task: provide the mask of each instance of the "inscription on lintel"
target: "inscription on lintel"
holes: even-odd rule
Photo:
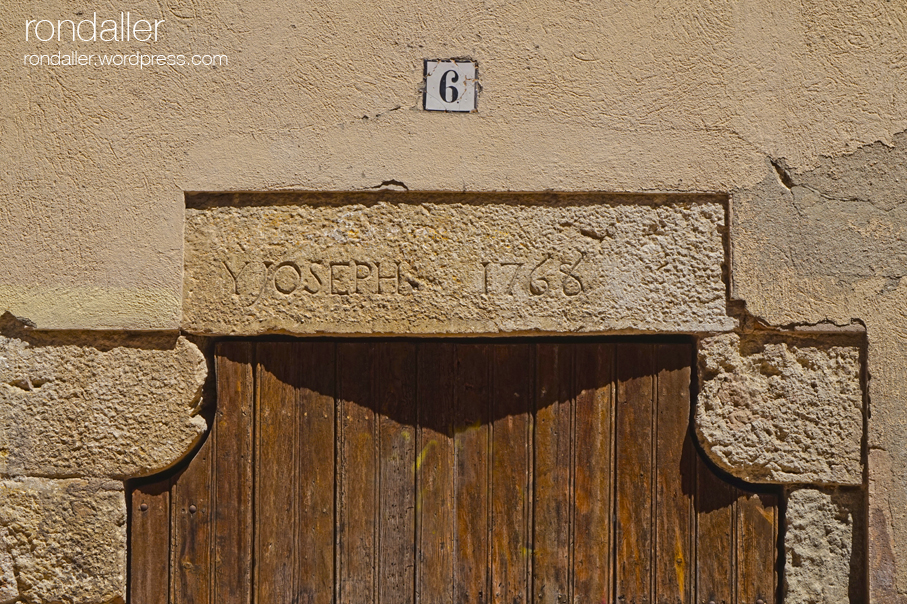
[[[236,334],[285,333],[495,333],[532,330],[559,333],[625,331],[711,331],[734,326],[726,311],[724,283],[721,278],[723,210],[720,204],[687,202],[674,205],[585,205],[552,207],[505,204],[398,204],[206,208],[187,210],[183,328],[190,332]]]
[[[365,260],[335,261],[311,260],[254,261],[234,260],[222,260],[225,276],[231,284],[234,295],[246,297],[251,296],[258,298],[269,290],[281,295],[303,294],[318,295],[385,294],[404,295],[419,287],[419,282],[401,270],[401,261],[371,261]]]
[[[347,261],[301,260],[234,260],[222,260],[223,278],[227,280],[229,293],[242,299],[246,305],[256,302],[264,295],[271,293],[281,296],[302,295],[414,295],[424,286],[408,263],[398,260],[376,261],[357,259]],[[553,295],[559,292],[568,297],[573,297],[585,291],[588,277],[582,274],[580,265],[585,257],[585,252],[577,252],[572,263],[559,260],[572,254],[547,254],[539,261],[480,261],[474,268],[482,273],[477,288],[482,294],[511,296],[521,293],[533,296]],[[457,288],[472,280],[467,276],[456,280]]]
[[[482,262],[483,270],[482,292],[487,294],[503,292],[508,295],[513,295],[516,287],[523,289],[530,295],[537,296],[554,293],[559,289],[565,295],[571,297],[582,293],[585,289],[584,280],[586,279],[579,271],[579,266],[585,257],[585,252],[579,252],[574,262],[559,262],[554,254],[547,254],[539,263],[488,261]]]

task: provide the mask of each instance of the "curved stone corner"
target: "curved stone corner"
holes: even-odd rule
[[[191,449],[206,429],[206,421],[197,414],[207,370],[204,357],[196,346],[183,337],[86,337],[68,334],[22,333],[9,337],[0,335],[0,475],[15,476],[128,478],[152,474],[171,466]]]
[[[16,602],[76,602],[80,604],[124,604],[126,588],[126,508],[122,482],[107,480],[22,478],[13,480],[0,481],[0,602],[6,604]]]
[[[863,430],[862,388],[860,378],[860,351],[858,346],[837,342],[832,343],[786,334],[755,334],[743,336],[731,333],[703,339],[699,348],[700,390],[695,420],[697,435],[705,451],[718,466],[741,479],[758,483],[790,483],[836,485],[862,485],[861,443]]]

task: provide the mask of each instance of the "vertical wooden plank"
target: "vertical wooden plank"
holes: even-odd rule
[[[347,602],[507,602],[610,601],[613,593],[623,602],[775,602],[778,507],[774,496],[744,493],[722,481],[693,451],[688,437],[689,353],[688,345],[619,345],[616,362],[608,344],[539,344],[534,362],[530,346],[429,343],[381,345],[350,343],[338,344],[336,369],[333,343],[259,344],[259,410],[254,408],[251,344],[232,343],[217,347],[218,409],[210,436],[169,492],[149,485],[133,491],[130,599],[137,604],[164,604],[168,570],[172,603],[248,602],[250,597],[252,412],[260,414],[255,504],[258,602]],[[616,409],[612,409],[612,364],[617,363]],[[168,517],[171,558],[167,559]],[[142,577],[139,566],[155,569]],[[615,536],[608,531],[614,515]]]
[[[690,408],[690,346],[685,344],[665,344],[656,347],[657,379],[656,465],[655,472],[656,504],[655,601],[661,604],[683,604],[691,601],[693,592],[692,519],[692,500],[694,491],[693,466],[694,456],[684,450],[688,444]]]
[[[573,601],[601,604],[611,601],[613,591],[611,532],[613,510],[612,489],[613,379],[614,346],[606,344],[577,344],[575,350],[575,390],[576,394],[575,421],[575,518],[574,522]]]
[[[414,597],[415,554],[414,550],[415,520],[414,516],[416,423],[416,367],[415,344],[406,342],[384,344],[374,360],[375,390],[379,413],[379,511],[378,554],[379,558],[378,595],[381,604],[412,604]]]
[[[214,476],[213,542],[214,582],[212,596],[215,602],[251,603],[252,575],[252,488],[254,390],[253,367],[253,344],[246,342],[227,342],[216,345],[217,406],[214,429],[217,434],[213,451]]]
[[[524,344],[494,345],[493,352],[493,396],[491,408],[492,423],[491,492],[492,601],[501,604],[528,603],[529,572],[530,478],[531,447],[530,442],[530,414],[533,396],[533,362],[531,346]]]
[[[735,555],[734,538],[734,525],[736,489],[713,474],[710,469],[700,457],[697,462],[697,498],[696,502],[697,518],[697,539],[696,554],[698,602],[714,602],[718,604],[734,602]]]
[[[299,343],[296,356],[299,367],[300,382],[297,392],[298,443],[296,448],[298,495],[295,509],[297,528],[296,546],[297,572],[297,601],[301,604],[331,604],[333,599],[334,563],[334,516],[335,436],[334,432],[335,412],[335,344],[321,343]]]
[[[256,507],[257,540],[256,571],[256,598],[261,604],[290,601],[295,593],[294,570],[296,496],[295,477],[297,388],[300,382],[298,345],[290,342],[261,343],[258,348],[258,433]]]
[[[540,604],[558,604],[571,601],[569,596],[570,580],[570,519],[572,499],[570,485],[571,479],[573,435],[571,428],[573,409],[573,346],[559,344],[537,344],[536,404],[534,436],[535,441],[534,488],[534,515],[532,600]]]
[[[213,501],[211,497],[212,451],[216,433],[211,432],[185,470],[175,477],[171,495],[171,560],[172,600],[174,604],[214,604],[211,594],[211,576],[213,568],[211,557],[211,521]]]
[[[490,376],[491,351],[487,344],[462,344],[457,346],[456,413],[454,422],[455,438],[455,492],[456,532],[454,601],[458,603],[483,604],[490,601],[488,572],[490,551],[489,544],[489,505],[488,496],[489,468],[488,464],[490,447],[488,413],[492,386]]]
[[[373,396],[373,382],[372,361],[375,353],[371,344],[359,342],[337,344],[337,362],[340,439],[337,483],[338,493],[337,534],[338,564],[337,579],[338,601],[343,604],[366,604],[377,601],[377,516],[378,512],[376,402]]]
[[[417,581],[417,603],[422,604],[452,604],[454,580],[454,490],[453,395],[455,380],[455,345],[443,343],[428,343],[418,345],[418,406],[420,430],[419,441],[419,453],[416,460],[418,532],[419,570]]]
[[[652,527],[653,507],[652,495],[653,461],[653,400],[654,396],[653,371],[654,351],[652,345],[640,344],[620,345],[617,360],[616,451],[616,592],[618,601],[641,604],[650,602],[652,571],[651,557],[654,544]]]
[[[738,601],[742,604],[753,604],[760,600],[765,604],[774,604],[776,591],[775,574],[777,540],[776,527],[777,499],[774,495],[749,493],[739,490],[739,496],[737,502],[737,567]]]
[[[170,528],[170,479],[137,487],[131,493],[130,555],[130,576],[129,595],[131,604],[169,604]]]

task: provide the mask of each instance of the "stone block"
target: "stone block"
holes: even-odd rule
[[[844,604],[850,602],[857,604],[865,601],[865,582],[864,553],[865,525],[862,521],[865,508],[863,491],[856,489],[835,489],[827,490],[808,488],[793,489],[788,495],[786,514],[784,585],[784,602],[800,604]]]
[[[125,600],[126,576],[126,508],[122,483],[104,480],[22,478],[0,482],[0,602],[91,604],[122,604]]]
[[[0,476],[91,477],[128,478],[151,474],[167,468],[189,451],[206,429],[206,421],[197,414],[207,370],[204,357],[196,346],[181,336],[153,337],[55,335],[18,333],[12,337],[0,335]]]
[[[718,196],[652,196],[643,198],[591,195],[372,194],[299,195],[288,199],[262,196],[243,206],[225,205],[187,209],[186,225],[183,329],[196,334],[339,333],[388,334],[608,333],[727,331],[736,323],[727,313],[723,275],[725,210]]]
[[[863,397],[860,375],[860,350],[858,345],[792,336],[724,334],[701,340],[699,350],[700,389],[695,419],[697,434],[707,454],[724,470],[747,481],[765,483],[799,483],[851,485],[862,484],[861,444],[863,433]]]

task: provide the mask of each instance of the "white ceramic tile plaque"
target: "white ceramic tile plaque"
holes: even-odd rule
[[[463,112],[471,112],[476,110],[476,77],[477,71],[475,62],[459,60],[425,60],[425,80],[424,109],[428,111]]]

